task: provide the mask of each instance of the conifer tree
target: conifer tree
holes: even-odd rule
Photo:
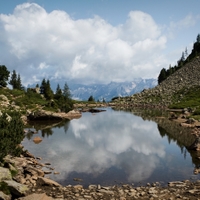
[[[88,99],[88,101],[93,101],[94,103],[95,100],[93,96],[91,95]]]
[[[5,87],[7,86],[7,83],[10,73],[7,69],[8,68],[4,65],[0,65],[0,86]]]
[[[21,78],[19,73],[18,75],[14,69],[13,72],[11,76],[11,78],[9,84],[12,85],[13,89],[16,89],[21,90],[22,89]]]
[[[17,75],[15,70],[13,70],[9,84],[13,86],[11,87],[14,89],[16,89],[17,85]]]
[[[165,68],[163,68],[160,72],[160,73],[158,77],[158,84],[159,84],[167,78],[167,73]]]
[[[185,58],[189,57],[188,56],[188,51],[186,46],[185,51]]]
[[[51,81],[47,80],[45,90],[44,95],[47,100],[51,100],[53,97],[53,91],[51,89],[50,82]]]
[[[45,93],[46,84],[46,80],[44,79],[43,78],[40,88],[40,93],[43,94]]]
[[[50,82],[48,79],[47,81],[44,79],[43,78],[40,88],[40,93],[44,95],[44,96],[47,100],[51,100],[53,97],[53,91],[52,91],[50,86]]]
[[[20,74],[18,74],[17,78],[16,89],[21,90],[22,90],[22,87]]]
[[[59,84],[58,83],[56,90],[56,94],[55,92],[54,98],[57,99],[61,98],[62,94],[62,91]]]
[[[65,83],[63,91],[63,95],[66,100],[71,98],[71,96],[69,88],[67,84],[68,83]]]
[[[200,34],[198,34],[197,37],[196,42],[199,43],[200,43]]]

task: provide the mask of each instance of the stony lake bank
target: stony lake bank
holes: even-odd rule
[[[153,183],[147,183],[146,185],[140,186],[129,185],[125,184],[108,186],[96,185],[90,185],[86,188],[81,185],[81,180],[75,178],[75,185],[71,185],[63,186],[47,177],[49,173],[60,173],[55,171],[51,163],[43,163],[43,158],[37,158],[27,152],[19,157],[14,157],[6,156],[4,166],[0,167],[0,180],[6,187],[9,191],[0,192],[0,199],[6,200],[9,199],[34,200],[67,199],[75,199],[79,200],[90,199],[120,200],[137,199],[183,199],[187,200],[200,199],[200,180],[195,181],[187,180],[180,180],[173,182],[169,182],[168,185],[162,186],[159,182]],[[194,138],[198,138],[200,133],[199,128],[200,126],[198,121],[189,120],[184,117],[190,113],[185,112],[178,115],[174,112],[170,112],[171,119],[181,126],[189,129]],[[70,119],[81,117],[79,111],[72,111]],[[191,148],[194,147],[198,152],[198,142],[191,144]],[[16,172],[13,177],[10,173]]]

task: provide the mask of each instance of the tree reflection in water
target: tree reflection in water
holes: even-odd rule
[[[132,110],[128,110],[128,112],[132,112],[133,114],[141,117],[145,120],[151,120],[156,122],[158,127],[159,132],[162,138],[166,136],[170,145],[171,141],[176,142],[177,146],[181,149],[181,153],[184,157],[186,160],[187,152],[191,155],[192,161],[195,166],[195,168],[200,168],[200,152],[196,151],[190,150],[186,147],[189,147],[195,140],[195,136],[191,134],[191,128],[184,127],[180,126],[180,124],[176,122],[169,120],[169,112],[163,110],[145,109],[135,109],[135,108]]]
[[[61,121],[32,121],[27,124],[26,127],[28,127],[28,132],[26,134],[26,138],[29,140],[31,140],[34,134],[38,132],[39,131],[41,131],[41,135],[43,138],[51,136],[54,133],[52,128],[59,128],[64,127],[64,130],[66,134],[69,127],[70,121],[71,120],[63,120]]]

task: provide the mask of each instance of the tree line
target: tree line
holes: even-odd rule
[[[66,82],[63,87],[65,88],[61,89],[59,84],[57,84],[57,87],[55,93],[52,91],[49,79],[46,80],[44,77],[40,85],[38,83],[36,86],[39,90],[40,95],[47,100],[47,106],[55,109],[59,109],[60,111],[67,112],[72,109],[73,105],[69,88]],[[36,97],[35,93],[37,92],[32,89],[33,88],[27,88],[27,90],[22,86],[20,74],[17,74],[15,70],[12,71],[11,78],[10,76],[10,72],[5,65],[0,65],[0,87],[5,87],[9,84],[11,85],[13,90],[22,90],[26,96],[30,98],[34,98]],[[10,77],[10,80],[9,81],[9,77]]]
[[[191,60],[199,55],[200,55],[200,34],[198,34],[196,40],[196,42],[194,42],[192,51],[191,52],[188,56],[188,54],[187,47],[184,52],[182,52],[181,58],[177,61],[177,65],[173,66],[173,68],[170,64],[168,69],[163,68],[162,70],[161,68],[161,70],[158,77],[158,84],[159,84],[166,79],[171,75],[182,67]]]
[[[18,75],[14,69],[11,75],[10,81],[8,82],[8,80],[10,76],[10,71],[8,71],[6,66],[4,65],[0,65],[0,87],[6,87],[8,83],[11,85],[13,89],[17,89],[21,90],[24,89],[24,88],[21,83],[21,78],[19,73]]]

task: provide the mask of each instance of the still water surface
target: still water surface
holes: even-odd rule
[[[144,185],[149,182],[150,183],[158,181],[164,184],[170,181],[190,179],[198,179],[200,176],[193,176],[194,165],[191,157],[185,148],[180,148],[174,140],[170,140],[166,134],[163,138],[158,129],[158,125],[153,121],[144,119],[131,113],[122,111],[115,111],[107,107],[107,111],[95,114],[88,113],[84,113],[80,119],[75,119],[71,121],[66,121],[63,125],[42,130],[38,130],[38,134],[28,135],[22,142],[23,146],[31,153],[38,157],[42,157],[42,163],[50,162],[55,171],[61,173],[58,175],[51,174],[50,177],[63,185],[74,184],[78,184],[72,179],[77,178],[84,180],[80,183],[84,185],[94,184],[109,185],[125,183],[133,183],[136,185]],[[37,136],[42,137],[42,142],[38,144],[33,143],[33,138]]]

